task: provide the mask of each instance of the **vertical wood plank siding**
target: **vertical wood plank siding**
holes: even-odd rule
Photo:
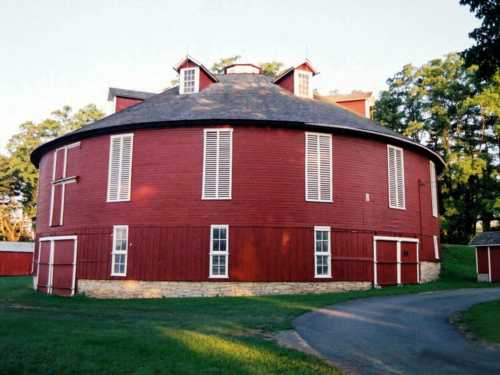
[[[387,171],[387,142],[332,132],[333,156],[333,203],[306,202],[304,176],[305,164],[304,130],[271,127],[256,127],[249,124],[233,127],[232,200],[202,200],[203,142],[203,127],[146,129],[134,131],[131,201],[106,203],[109,150],[109,135],[102,135],[82,140],[78,152],[68,153],[71,174],[79,177],[78,183],[68,184],[65,191],[64,226],[49,228],[50,182],[52,175],[52,153],[45,154],[40,163],[40,187],[37,220],[37,236],[78,235],[78,257],[77,278],[110,279],[111,270],[112,225],[129,225],[129,243],[127,279],[154,280],[209,280],[209,232],[211,224],[228,224],[230,229],[229,281],[314,281],[314,255],[313,226],[330,226],[332,230],[332,280],[372,280],[373,235],[380,235],[421,238],[420,259],[426,261],[435,261],[432,235],[439,235],[439,219],[432,216],[431,191],[429,184],[429,158],[420,153],[404,148],[405,166],[406,210],[390,209],[388,204]],[[371,196],[366,202],[366,193]]]

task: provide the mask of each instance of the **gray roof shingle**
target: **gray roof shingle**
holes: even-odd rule
[[[470,241],[470,245],[473,246],[481,246],[496,245],[500,245],[500,231],[488,231],[490,232],[485,232],[478,234]]]
[[[144,100],[149,98],[156,94],[155,93],[133,90],[132,90],[117,88],[110,87],[109,90],[108,96],[108,100],[110,100],[114,97],[120,97],[138,99]]]
[[[31,155],[32,162],[37,166],[42,154],[59,145],[95,134],[145,127],[166,126],[180,124],[223,121],[227,123],[246,122],[265,122],[271,124],[308,127],[312,129],[323,127],[362,132],[370,136],[382,136],[411,145],[427,152],[433,159],[438,161],[441,170],[444,165],[442,159],[434,152],[389,129],[370,120],[359,116],[337,106],[311,99],[297,97],[275,84],[267,76],[252,74],[234,74],[230,75],[217,75],[219,82],[214,83],[199,93],[187,95],[179,95],[177,86],[148,98],[142,103],[132,106],[40,146]]]
[[[34,249],[34,243],[32,242],[22,242],[4,241],[0,241],[0,252],[27,252],[32,253]]]

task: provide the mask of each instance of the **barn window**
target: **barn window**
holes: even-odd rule
[[[317,225],[314,229],[315,240],[314,244],[315,260],[315,278],[331,278],[331,244],[330,227],[318,227]]]
[[[306,156],[306,172],[305,179],[306,201],[321,202],[332,202],[332,139],[330,134],[312,133],[306,132],[306,148],[305,152]]]
[[[180,70],[180,94],[188,94],[197,93],[199,90],[199,67],[194,67],[192,68],[185,68]]]
[[[312,73],[307,71],[295,70],[294,75],[294,89],[295,95],[302,97],[311,98],[313,97],[312,92],[312,88],[310,84]]]
[[[388,181],[389,203],[389,208],[405,209],[405,193],[404,170],[404,164],[403,149],[394,146],[388,145],[387,149],[388,151]]]
[[[438,203],[437,186],[436,173],[435,166],[434,162],[430,161],[430,186],[431,190],[432,206],[432,214],[434,217],[438,217]]]
[[[110,151],[108,177],[108,182],[107,201],[110,202],[130,201],[131,179],[132,158],[133,148],[133,134],[123,134],[121,135],[115,135],[110,137]]]
[[[439,253],[439,247],[438,236],[434,235],[433,238],[434,251],[435,259],[439,259],[440,258]]]
[[[128,225],[115,225],[113,228],[113,238],[112,261],[112,269],[111,276],[126,276],[127,263],[128,241]]]
[[[228,278],[228,267],[229,245],[229,238],[228,225],[211,225],[210,246],[210,278]]]
[[[232,129],[206,129],[204,133],[204,151],[202,199],[231,199],[232,160]]]

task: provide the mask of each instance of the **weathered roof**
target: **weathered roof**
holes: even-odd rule
[[[34,243],[32,242],[22,242],[4,241],[0,241],[0,252],[27,252],[32,253],[34,249]]]
[[[349,94],[326,95],[325,96],[321,95],[315,95],[319,100],[323,100],[327,102],[337,103],[338,102],[348,101],[361,100],[365,100],[372,97],[372,92],[353,92]]]
[[[473,246],[489,246],[496,245],[500,246],[500,231],[489,231],[487,232],[483,232],[477,235],[470,241],[470,245]]]
[[[362,133],[371,137],[383,137],[411,145],[427,153],[438,162],[440,167],[444,166],[442,159],[429,149],[395,132],[372,121],[361,117],[337,106],[312,99],[295,96],[279,86],[273,83],[271,79],[263,75],[249,74],[218,75],[219,82],[213,83],[201,92],[187,95],[180,95],[177,86],[147,99],[142,103],[127,108],[42,145],[33,151],[31,159],[36,166],[42,155],[49,150],[69,142],[93,135],[140,128],[173,126],[178,125],[225,123],[262,123],[268,125],[302,127],[313,129],[329,128],[352,132]]]
[[[110,87],[109,90],[108,96],[108,100],[110,100],[114,98],[115,97],[123,97],[128,98],[139,99],[144,100],[156,94],[154,93],[142,91],[132,90],[117,88]]]

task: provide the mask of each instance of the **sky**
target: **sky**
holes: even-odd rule
[[[385,81],[408,63],[419,65],[454,51],[460,51],[473,44],[467,34],[480,23],[458,0],[351,0],[265,1],[237,0],[141,1],[137,0],[101,1],[50,1],[0,0],[0,151],[5,151],[5,144],[23,122],[44,120],[53,111],[67,104],[76,110],[91,102],[107,112],[107,89],[115,87],[157,92],[165,88],[176,75],[172,67],[188,53],[207,67],[222,56],[242,55],[241,61],[256,63],[273,60],[281,61],[287,67],[298,63],[307,57],[320,72],[314,79],[313,86],[323,93],[335,90],[346,93],[355,89],[378,92],[385,88]]]

